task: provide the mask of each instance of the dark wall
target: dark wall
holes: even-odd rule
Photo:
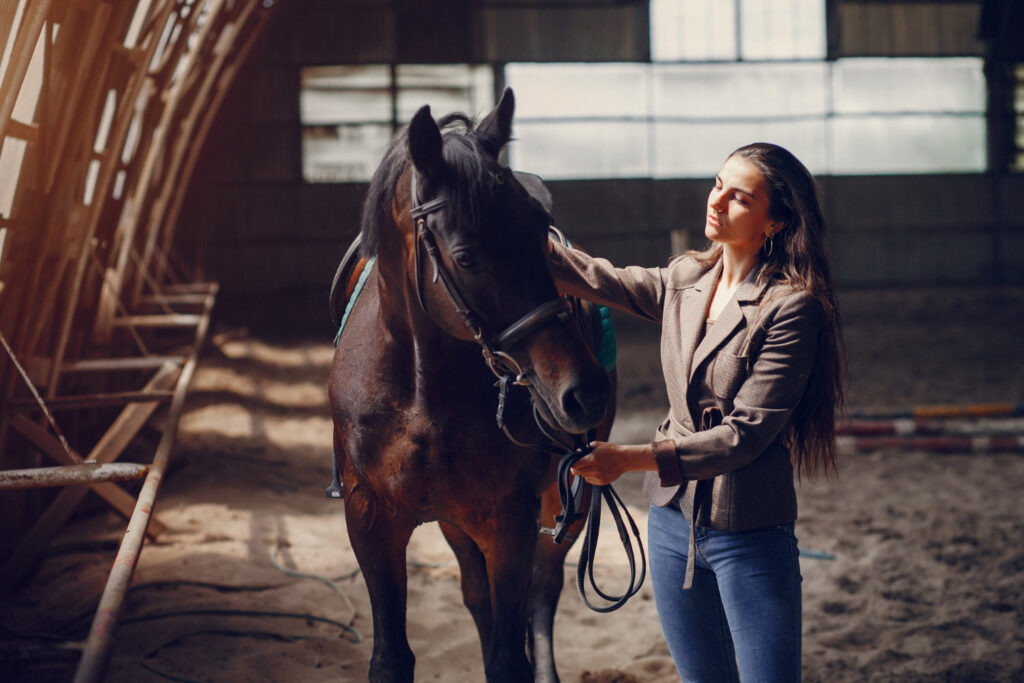
[[[452,15],[473,28],[473,41],[437,42],[433,54],[422,41],[405,48],[409,16],[398,22],[394,11],[403,2],[316,2],[298,4],[273,24],[228,97],[208,142],[185,206],[178,232],[182,251],[200,253],[208,274],[223,285],[217,311],[221,322],[303,334],[331,335],[326,297],[334,269],[356,231],[365,184],[305,184],[301,172],[301,130],[298,111],[299,69],[307,64],[377,62],[408,57],[408,61],[454,61],[453,51],[502,60],[522,59],[644,60],[647,54],[646,3],[628,2],[487,3],[443,2]],[[830,227],[829,241],[837,284],[848,288],[903,285],[1024,283],[1024,217],[1014,209],[1014,199],[1024,196],[1024,175],[971,175],[819,177]],[[665,180],[639,179],[551,182],[557,222],[579,244],[618,263],[663,264],[672,252],[674,230],[677,246],[702,247],[704,204],[710,180]],[[419,35],[429,35],[438,15],[419,16]],[[550,20],[565,31],[563,41],[537,26]],[[614,28],[594,19],[610,13],[617,17]],[[501,33],[482,30],[499,18],[504,23]],[[582,19],[570,28],[568,18],[573,10]]]
[[[836,283],[847,288],[900,285],[1023,283],[1024,279],[1024,219],[1014,208],[1013,199],[1024,195],[1024,176],[975,175],[877,176],[818,177],[829,230],[828,240]],[[685,231],[690,249],[706,245],[702,232],[706,198],[711,180],[681,180],[583,181],[551,183],[558,223],[592,252],[611,256],[618,263],[662,264],[671,252],[671,231]]]
[[[648,0],[562,0],[554,2],[467,0],[295,0],[279,10],[225,101],[193,179],[177,232],[181,251],[198,252],[210,276],[222,282],[217,314],[221,321],[291,332],[330,334],[327,310],[327,290],[337,263],[356,231],[365,184],[311,185],[302,182],[299,106],[299,69],[308,65],[376,63],[499,63],[511,61],[644,61],[649,59]]]

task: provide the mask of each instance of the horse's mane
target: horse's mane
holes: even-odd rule
[[[498,168],[496,160],[484,150],[473,132],[473,121],[463,113],[452,113],[437,120],[444,139],[442,151],[448,175],[444,183],[444,192],[449,202],[451,215],[466,224],[479,224],[478,220],[489,203],[494,191],[494,183],[488,179]],[[393,225],[391,210],[398,180],[410,162],[408,139],[408,126],[401,129],[390,142],[383,159],[373,176],[364,201],[361,223],[361,253],[365,258],[378,254],[383,232]]]

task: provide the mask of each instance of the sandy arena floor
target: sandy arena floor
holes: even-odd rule
[[[323,497],[330,471],[331,426],[326,407],[325,379],[332,353],[330,344],[249,338],[226,342],[206,356],[196,377],[169,475],[156,511],[170,530],[142,552],[109,671],[111,681],[364,681],[372,640],[369,601],[343,526],[343,504]],[[804,678],[808,681],[1024,681],[1024,512],[1019,497],[1024,478],[1024,455],[881,451],[844,454],[839,481],[804,482],[799,488],[801,516],[797,529],[804,580]],[[851,378],[849,404],[857,408],[1024,400],[1024,371],[1018,355],[1024,333],[1024,288],[845,293],[842,300]],[[76,643],[85,636],[124,522],[96,505],[57,538],[30,585],[0,600],[0,676],[7,681],[69,681],[77,658]],[[567,584],[556,622],[556,649],[563,681],[657,683],[678,680],[660,634],[649,585],[622,610],[606,616],[587,611],[572,589],[574,566],[567,566]],[[482,663],[473,622],[462,605],[455,560],[435,524],[418,529],[409,548],[409,634],[417,659],[417,681],[483,681]],[[655,329],[631,329],[620,336],[620,414],[613,439],[647,441],[664,408]],[[598,558],[599,571],[611,588],[624,577],[625,564],[609,541]],[[642,527],[648,516],[636,476],[616,485]],[[1021,419],[957,422],[961,429],[1024,433]]]

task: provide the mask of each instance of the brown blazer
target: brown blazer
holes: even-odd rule
[[[690,257],[675,258],[665,268],[614,267],[609,261],[588,256],[581,251],[554,245],[550,260],[559,290],[662,323],[661,358],[670,404],[669,414],[657,429],[654,445],[660,471],[647,473],[643,490],[655,505],[667,505],[679,492],[682,510],[697,525],[736,531],[795,521],[797,506],[789,451],[778,441],[807,385],[824,320],[823,306],[807,292],[757,282],[758,267],[742,282],[705,337],[700,340],[708,306],[721,270],[721,262],[708,269]],[[721,412],[721,421],[701,432],[701,416],[696,411],[702,400],[716,404]]]

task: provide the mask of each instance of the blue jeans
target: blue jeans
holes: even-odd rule
[[[682,591],[689,538],[689,525],[678,505],[671,503],[665,507],[651,506],[649,516],[649,539],[650,572],[658,614],[672,658],[683,681],[736,682],[742,677],[743,683],[800,681],[801,671],[801,583],[797,544],[793,523],[738,532],[696,527],[696,565],[693,589]]]

